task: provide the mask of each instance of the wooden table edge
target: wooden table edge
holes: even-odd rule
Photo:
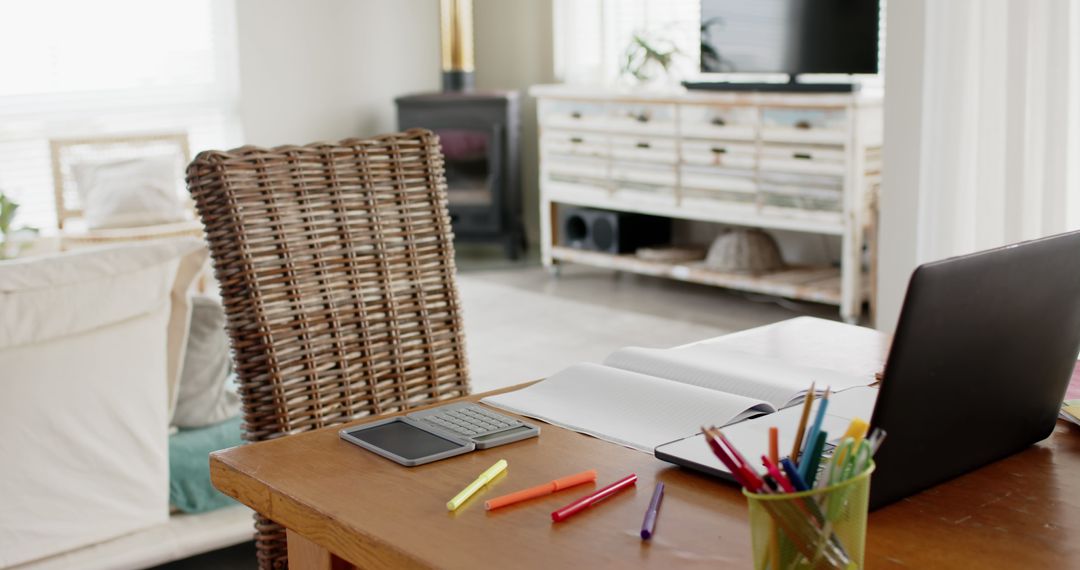
[[[438,561],[419,557],[415,554],[350,526],[346,521],[307,508],[288,494],[240,472],[228,459],[226,450],[210,453],[211,480],[216,488],[272,520],[274,513],[289,513],[288,520],[310,521],[312,524],[294,524],[287,529],[290,542],[290,560],[293,570],[307,568],[340,569],[353,567],[355,563],[361,567],[380,565],[397,568],[438,568]],[[476,401],[488,396],[516,390],[535,383],[529,382],[502,389],[443,401],[405,411],[360,419],[320,429],[336,430],[431,407],[461,401]],[[1078,427],[1059,419],[1056,423],[1054,433],[1045,442],[1055,437],[1063,427],[1067,433],[1075,434]],[[337,532],[330,532],[329,528],[338,528]],[[349,552],[350,556],[342,556],[341,552]],[[328,526],[327,521],[337,523]],[[294,551],[292,544],[299,546]]]
[[[210,477],[212,485],[219,491],[245,505],[267,518],[276,522],[274,513],[289,512],[288,520],[334,521],[336,525],[314,524],[310,526],[293,524],[287,527],[290,566],[297,570],[301,568],[331,568],[336,570],[353,567],[354,562],[340,553],[346,550],[353,551],[358,543],[379,562],[403,568],[436,568],[432,562],[421,559],[391,543],[369,536],[358,529],[354,529],[345,521],[314,511],[292,497],[285,491],[260,482],[253,486],[251,478],[230,462],[227,453],[232,448],[210,452]],[[441,401],[401,411],[371,416],[318,429],[335,431],[378,420],[463,401],[478,401],[483,398],[521,389],[541,381],[537,380],[490,391]],[[333,537],[326,530],[334,527],[347,530],[348,537]],[[342,549],[336,542],[345,538],[354,548]],[[391,561],[386,559],[386,553],[393,553]],[[298,548],[293,550],[294,542]]]

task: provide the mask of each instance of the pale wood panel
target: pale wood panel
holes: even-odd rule
[[[324,548],[313,542],[304,536],[287,529],[288,551],[288,557],[289,567],[295,570],[353,570],[356,566],[330,553]]]
[[[648,455],[544,424],[539,438],[407,469],[340,440],[332,428],[212,453],[212,480],[219,489],[360,567],[527,568],[571,567],[592,568],[750,567],[751,557],[745,500],[734,486],[659,461]],[[1072,567],[1080,554],[1080,476],[1080,431],[1060,421],[1052,437],[1023,452],[870,515],[866,562],[868,568],[1001,568]],[[493,512],[483,511],[483,499],[590,468],[599,470],[596,487],[585,486]],[[549,513],[583,494],[632,472],[639,474],[637,489],[625,492],[564,523],[552,524]],[[445,501],[500,457],[509,460],[507,475],[475,496],[455,513],[446,512]],[[637,535],[655,481],[664,481],[668,489],[653,542],[644,544]]]

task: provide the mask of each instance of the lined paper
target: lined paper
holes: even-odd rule
[[[872,383],[873,377],[861,377],[839,371],[796,365],[787,361],[731,350],[721,345],[702,343],[674,349],[660,349],[629,347],[614,352],[604,361],[605,365],[682,383],[734,394],[768,402],[777,410],[799,402],[811,384],[815,383],[818,392],[823,392],[828,385],[835,392]]]
[[[674,382],[608,366],[586,363],[572,366],[539,383],[517,391],[485,398],[481,402],[515,413],[537,419],[628,447],[651,453],[656,446],[698,432],[702,425],[724,425],[776,410],[766,402],[684,383]]]

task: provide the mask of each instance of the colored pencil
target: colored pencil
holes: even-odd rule
[[[805,396],[802,413],[792,451],[789,458],[797,465],[799,460],[799,456],[806,427],[815,393],[815,383],[812,383]]]

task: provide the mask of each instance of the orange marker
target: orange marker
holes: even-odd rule
[[[769,459],[775,463],[779,463],[778,436],[778,427],[769,427]]]
[[[567,488],[586,483],[593,482],[597,479],[597,473],[594,469],[568,476],[546,483],[495,498],[485,501],[485,510],[491,510],[550,494]]]

